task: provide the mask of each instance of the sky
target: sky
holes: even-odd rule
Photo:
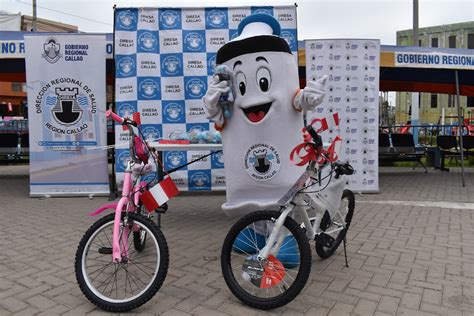
[[[285,5],[297,3],[298,39],[363,38],[380,39],[383,45],[396,45],[396,31],[401,30],[411,29],[413,25],[412,6],[413,0],[333,0],[329,1],[315,0],[286,1],[276,0],[239,0],[237,5]],[[184,7],[203,6],[231,6],[236,4],[236,0],[219,0],[183,1],[179,0],[165,1],[79,0],[37,0],[37,13],[39,18],[44,18],[78,26],[80,31],[89,32],[111,33],[113,21],[113,5],[120,7],[139,7],[144,6],[153,7],[162,6]],[[474,0],[419,0],[419,27],[425,27],[446,24],[474,21]],[[0,9],[14,13],[20,12],[32,16],[32,0],[0,0]]]

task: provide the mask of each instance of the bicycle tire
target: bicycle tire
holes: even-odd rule
[[[316,252],[320,258],[324,259],[328,258],[334,254],[334,253],[340,245],[344,238],[348,230],[351,223],[354,211],[355,205],[355,198],[354,194],[351,190],[345,189],[343,192],[341,199],[342,200],[346,198],[348,199],[348,212],[345,217],[346,227],[342,230],[341,230],[333,243],[331,247],[326,247],[323,238],[324,238],[322,234],[316,238],[315,248]]]
[[[157,265],[153,267],[153,275],[145,290],[130,298],[120,299],[116,300],[106,297],[96,288],[91,285],[95,280],[90,280],[87,272],[85,271],[89,253],[94,253],[91,249],[95,236],[98,236],[102,230],[108,229],[111,224],[113,228],[114,214],[112,213],[100,219],[93,224],[84,235],[81,240],[77,249],[75,259],[75,271],[76,279],[81,290],[88,300],[100,308],[107,311],[114,312],[125,312],[136,308],[144,304],[152,298],[161,287],[167,274],[169,259],[169,252],[165,237],[157,226],[147,218],[142,215],[133,213],[122,213],[121,221],[123,222],[125,218],[133,224],[130,225],[139,225],[146,230],[149,236],[147,245],[150,247],[155,246],[157,253],[157,257],[159,251],[159,261]],[[106,256],[104,262],[109,262],[114,265],[117,272],[117,264],[112,262],[111,251],[112,247],[100,247],[99,252],[104,248],[109,251]],[[133,263],[130,259],[129,263],[137,265],[138,255]],[[130,276],[129,286],[132,291],[132,277]],[[127,284],[125,280],[125,296],[126,294]],[[128,269],[132,270],[132,264]],[[143,256],[142,252],[138,253]],[[128,270],[126,274],[128,278]],[[106,238],[110,241],[112,239]]]
[[[147,232],[141,229],[139,231],[135,231],[133,232],[133,236],[134,248],[138,251],[140,252],[144,250],[147,237]],[[138,209],[138,213],[141,214],[146,217],[149,218],[148,214],[146,214],[146,210],[144,210],[144,206],[143,205],[139,205]]]
[[[292,233],[298,246],[300,262],[299,266],[300,268],[293,284],[284,292],[278,296],[271,298],[262,298],[252,295],[240,286],[235,277],[232,271],[231,256],[235,241],[240,232],[244,231],[248,225],[257,221],[277,219],[281,214],[276,211],[258,211],[249,214],[243,217],[233,225],[226,237],[223,246],[221,256],[221,267],[225,281],[232,293],[245,304],[252,307],[264,310],[268,310],[280,307],[292,301],[301,291],[304,287],[309,277],[311,266],[311,250],[308,240],[306,236],[294,219],[287,217],[283,226]]]
[[[134,248],[138,251],[140,252],[144,250],[145,246],[146,243],[147,235],[146,231],[141,230],[136,232],[134,230],[133,235]]]

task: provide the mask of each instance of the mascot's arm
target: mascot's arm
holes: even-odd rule
[[[229,93],[230,89],[229,82],[225,81],[220,81],[214,77],[211,81],[209,85],[208,89],[203,99],[205,106],[206,119],[207,118],[212,121],[216,124],[216,129],[221,130],[225,124],[224,109],[218,104],[221,94]]]
[[[325,87],[327,76],[324,76],[315,82],[313,81],[309,81],[304,89],[299,91],[295,97],[293,101],[293,105],[297,111],[302,111],[300,110],[309,111],[313,111],[323,100],[325,93]]]

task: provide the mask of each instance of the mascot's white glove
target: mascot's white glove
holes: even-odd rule
[[[326,81],[328,77],[324,76],[315,82],[311,81],[307,82],[307,86],[296,95],[293,101],[293,105],[297,110],[312,111],[322,102],[325,95],[326,88],[325,87]]]
[[[229,93],[231,88],[230,87],[231,83],[228,81],[219,81],[219,77],[215,74],[209,84],[208,89],[203,99],[205,106],[206,118],[216,123],[218,126],[223,127],[225,122],[224,113],[224,109],[220,106],[218,104],[220,96],[223,94]]]

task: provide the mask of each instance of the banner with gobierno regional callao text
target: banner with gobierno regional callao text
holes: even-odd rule
[[[109,187],[107,161],[105,112],[106,108],[106,94],[105,35],[61,34],[43,34],[25,35],[25,58],[27,82],[30,152],[30,196],[67,196],[90,195],[109,195]]]

